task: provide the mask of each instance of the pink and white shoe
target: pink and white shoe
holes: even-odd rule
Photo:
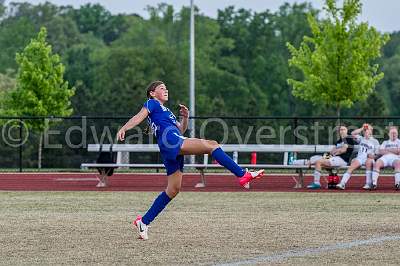
[[[133,221],[133,225],[136,226],[137,229],[139,233],[139,238],[145,240],[149,239],[148,238],[148,227],[150,227],[142,222],[142,218],[141,216],[137,216],[137,218]]]
[[[246,172],[244,176],[239,179],[239,184],[243,187],[247,189],[249,189],[249,184],[253,179],[257,179],[262,177],[264,174],[264,169],[262,169],[258,171],[250,171],[246,170]]]

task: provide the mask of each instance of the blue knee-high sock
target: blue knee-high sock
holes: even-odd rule
[[[226,168],[230,171],[236,176],[238,177],[242,177],[245,173],[245,171],[227,155],[221,148],[218,148],[214,150],[211,155],[218,163]]]
[[[147,225],[149,225],[165,207],[171,200],[165,191],[163,191],[155,200],[150,208],[147,212],[142,218],[142,222]]]

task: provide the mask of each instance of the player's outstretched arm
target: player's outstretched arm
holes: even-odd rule
[[[118,140],[119,140],[123,141],[125,138],[125,132],[130,129],[138,125],[147,117],[149,113],[147,109],[143,107],[142,108],[135,116],[134,116],[119,130],[117,134]]]

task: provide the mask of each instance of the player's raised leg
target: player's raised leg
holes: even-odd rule
[[[223,166],[240,179],[239,180],[240,185],[244,187],[248,187],[248,183],[252,180],[256,178],[260,178],[264,174],[264,170],[254,171],[247,171],[241,167],[236,163],[224,152],[216,141],[193,138],[188,138],[183,141],[183,143],[181,147],[180,154],[185,155],[191,155],[210,154],[219,164]]]

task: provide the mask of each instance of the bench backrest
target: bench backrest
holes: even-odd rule
[[[243,152],[259,152],[280,153],[284,153],[283,159],[283,163],[285,166],[288,162],[289,152],[306,153],[321,153],[328,152],[335,146],[331,145],[305,145],[283,144],[223,144],[222,147],[225,152],[232,152],[237,154]],[[121,157],[122,157],[121,153],[138,152],[159,152],[159,148],[157,144],[115,144],[112,146],[112,150],[118,153],[118,157],[117,162],[119,162]],[[100,151],[100,144],[88,144],[88,152],[96,152]],[[102,144],[102,151],[109,151],[111,146],[110,144]],[[208,156],[209,155],[205,154],[203,160],[203,164],[208,164]]]
[[[223,144],[222,147],[224,151],[229,152],[266,152],[281,153],[288,152],[311,153],[321,153],[328,152],[335,146],[331,145],[304,145],[282,144]],[[116,152],[159,152],[158,144],[114,144],[112,150]],[[88,152],[96,152],[100,151],[100,144],[88,144]],[[111,144],[103,144],[102,151],[109,151]]]

